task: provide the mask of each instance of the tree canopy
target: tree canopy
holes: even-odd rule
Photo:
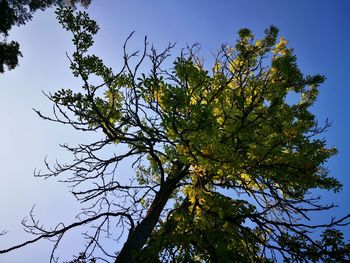
[[[68,5],[75,6],[77,2],[86,7],[90,4],[91,0],[20,0],[22,1],[14,0],[0,0],[0,69],[0,73],[4,73],[6,66],[8,70],[14,69],[18,64],[18,59],[22,55],[20,51],[18,42],[14,41],[7,42],[8,33],[14,25],[23,25],[27,22],[32,19],[34,13],[38,10],[44,10],[52,6],[57,5],[61,6]]]
[[[51,165],[46,163],[48,172],[36,174],[42,177],[63,176],[61,180],[74,187],[72,192],[79,201],[87,205],[77,221],[69,225],[60,224],[53,230],[42,227],[31,214],[31,222],[25,222],[26,230],[38,236],[31,240],[0,252],[5,253],[42,239],[55,239],[51,260],[55,260],[55,251],[67,232],[74,228],[87,225],[94,227],[83,235],[88,240],[85,251],[73,262],[95,261],[103,258],[107,261],[122,262],[270,262],[282,257],[285,262],[329,262],[350,260],[350,248],[337,226],[347,225],[350,215],[315,226],[309,219],[310,213],[331,209],[334,205],[325,205],[312,195],[312,189],[323,189],[338,192],[342,186],[338,180],[330,176],[326,167],[327,160],[337,152],[335,148],[328,147],[321,135],[331,124],[319,125],[310,109],[316,100],[319,86],[325,78],[319,75],[311,76],[303,74],[298,67],[295,55],[284,38],[278,36],[278,29],[273,26],[267,29],[263,38],[257,40],[249,29],[240,29],[235,45],[223,45],[216,56],[214,65],[208,68],[200,57],[198,45],[184,49],[169,68],[164,67],[174,46],[170,45],[160,52],[148,44],[146,37],[142,51],[128,53],[127,40],[124,46],[124,62],[117,71],[105,65],[99,57],[89,52],[94,36],[98,31],[98,25],[83,12],[74,13],[69,7],[57,10],[58,19],[64,28],[72,33],[76,51],[70,56],[71,72],[83,82],[81,88],[63,89],[46,96],[54,103],[54,113],[51,117],[36,111],[44,119],[68,125],[84,133],[97,132],[102,135],[100,140],[75,146],[63,145],[74,157],[72,163]],[[112,252],[103,246],[105,236],[117,244]],[[135,174],[130,179],[119,167],[125,162]],[[318,240],[312,234],[319,229],[323,231]],[[143,67],[149,68],[148,72],[140,72]],[[122,246],[118,251],[118,241]]]

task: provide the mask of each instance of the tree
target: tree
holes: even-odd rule
[[[321,225],[312,225],[309,221],[309,213],[331,209],[334,205],[323,205],[312,194],[312,189],[340,190],[342,186],[335,178],[330,177],[325,166],[327,159],[336,154],[336,148],[329,148],[320,136],[331,124],[319,126],[310,109],[317,97],[319,85],[324,81],[324,76],[305,76],[298,68],[295,57],[284,38],[278,38],[278,29],[272,26],[267,29],[263,38],[256,40],[249,29],[241,29],[235,46],[223,45],[217,55],[212,70],[208,71],[200,58],[198,45],[183,50],[170,69],[162,68],[174,45],[170,44],[164,51],[158,52],[145,41],[142,52],[127,53],[127,40],[124,46],[124,63],[116,74],[101,59],[88,52],[99,26],[83,12],[74,13],[72,9],[64,8],[57,11],[59,21],[65,29],[72,32],[75,49],[70,61],[73,74],[81,79],[82,86],[80,90],[63,89],[47,96],[55,104],[53,117],[37,112],[44,119],[68,125],[85,133],[98,132],[103,135],[100,140],[75,146],[63,145],[74,157],[73,163],[51,165],[46,161],[48,172],[36,174],[44,178],[67,174],[62,180],[73,187],[72,192],[80,202],[88,204],[77,221],[69,225],[59,224],[54,230],[46,229],[31,215],[31,222],[24,222],[28,231],[38,236],[33,239],[0,252],[5,253],[43,239],[55,239],[51,260],[55,260],[54,253],[66,233],[73,228],[90,225],[92,230],[83,232],[87,242],[85,250],[73,262],[95,261],[103,257],[110,262],[270,262],[279,257],[288,262],[346,261],[350,259],[350,248],[338,227],[348,224],[349,215]],[[121,249],[110,252],[103,246],[104,236],[124,244]],[[117,168],[123,163],[129,163],[135,173],[130,179]],[[320,241],[312,237],[313,231],[323,230]],[[293,94],[299,97],[297,102],[288,101],[287,94]],[[139,72],[142,64],[151,68],[147,74]]]
[[[6,66],[8,70],[14,69],[18,64],[18,59],[22,55],[20,51],[18,42],[13,41],[7,42],[8,33],[14,25],[23,25],[27,22],[32,19],[33,14],[38,10],[44,10],[55,5],[63,6],[69,4],[67,5],[75,6],[77,2],[86,7],[90,4],[91,0],[21,0],[22,1],[14,0],[0,0],[0,34],[2,39],[0,39],[0,73],[4,73]]]

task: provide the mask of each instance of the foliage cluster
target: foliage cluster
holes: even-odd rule
[[[68,5],[74,6],[79,3],[86,7],[90,4],[91,0],[19,0],[0,0],[0,69],[0,73],[4,73],[6,66],[8,70],[14,69],[18,64],[18,60],[21,55],[19,43],[15,41],[7,41],[8,34],[12,27],[16,25],[23,25],[27,22],[32,19],[33,14],[38,10],[44,10],[55,5],[61,6]]]

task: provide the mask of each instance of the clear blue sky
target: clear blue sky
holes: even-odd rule
[[[211,61],[212,56],[222,43],[235,43],[237,31],[243,27],[249,27],[258,37],[262,36],[265,28],[272,24],[277,26],[284,37],[289,40],[289,46],[295,49],[299,66],[305,74],[324,74],[328,79],[320,90],[320,96],[313,110],[321,123],[328,118],[334,124],[324,136],[330,146],[336,146],[340,153],[329,161],[327,165],[332,175],[340,180],[344,185],[344,191],[337,195],[323,193],[323,202],[336,202],[341,207],[321,217],[337,216],[350,211],[350,165],[350,116],[350,21],[350,1],[310,0],[283,1],[279,0],[225,0],[220,1],[198,0],[188,0],[108,1],[94,0],[88,11],[101,27],[94,51],[104,59],[106,63],[118,70],[122,44],[131,31],[137,31],[129,48],[141,49],[143,36],[148,35],[150,41],[159,49],[166,46],[168,42],[177,42],[177,48],[198,42],[202,44],[202,55],[207,61]],[[56,179],[44,180],[33,178],[33,169],[43,167],[43,158],[48,155],[48,161],[65,160],[69,157],[58,148],[58,144],[66,142],[75,143],[90,140],[69,128],[40,120],[32,111],[33,107],[47,113],[51,113],[51,105],[43,95],[42,91],[48,92],[79,85],[78,81],[71,77],[65,52],[71,53],[72,47],[69,33],[61,29],[56,20],[53,10],[36,13],[33,20],[26,25],[12,30],[9,37],[20,41],[23,57],[20,61],[20,67],[0,76],[0,118],[2,122],[0,133],[0,205],[1,209],[0,228],[10,232],[0,239],[1,249],[29,237],[21,229],[20,222],[29,212],[33,204],[37,205],[35,210],[42,223],[51,226],[60,221],[71,222],[79,208],[65,185],[57,183]],[[0,257],[0,262],[20,263],[25,262],[47,262],[52,244],[46,241]],[[74,238],[70,237],[60,251],[63,256],[77,253]]]

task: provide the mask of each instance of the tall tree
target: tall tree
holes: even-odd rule
[[[18,64],[18,58],[22,55],[20,51],[18,42],[14,41],[7,41],[8,34],[12,27],[16,25],[23,25],[27,22],[32,19],[33,14],[38,10],[44,10],[55,5],[63,6],[64,5],[69,5],[74,6],[78,3],[85,7],[86,7],[90,4],[91,0],[0,0],[0,73],[4,73],[6,66],[8,70],[14,69]]]
[[[73,75],[82,79],[82,89],[63,89],[47,96],[55,105],[53,118],[37,112],[42,118],[71,126],[85,133],[98,131],[103,135],[100,140],[74,147],[63,145],[75,157],[71,164],[57,164],[53,167],[46,163],[49,172],[37,176],[48,177],[69,173],[61,180],[73,186],[73,193],[80,202],[88,204],[78,221],[68,225],[60,224],[53,230],[46,229],[31,215],[32,222],[24,225],[38,237],[0,252],[5,253],[40,240],[56,238],[51,260],[64,235],[73,228],[89,225],[93,226],[93,232],[85,231],[84,235],[88,242],[85,250],[74,262],[83,262],[104,256],[106,261],[128,262],[270,262],[281,256],[286,262],[350,261],[349,245],[344,243],[342,232],[336,227],[348,224],[349,215],[321,225],[314,225],[309,221],[309,213],[331,209],[333,205],[322,205],[311,193],[312,189],[341,190],[341,184],[329,175],[324,166],[328,158],[337,153],[335,148],[328,148],[320,135],[330,125],[319,126],[310,109],[317,97],[318,87],[325,79],[321,75],[305,76],[297,66],[296,59],[284,38],[278,38],[278,29],[272,26],[267,29],[263,38],[256,40],[249,29],[241,29],[235,46],[222,45],[211,71],[207,70],[199,56],[197,45],[182,52],[170,69],[162,68],[172,49],[171,43],[162,53],[149,46],[145,38],[143,52],[127,53],[127,40],[124,46],[124,63],[116,73],[88,51],[98,30],[97,24],[84,13],[65,8],[57,11],[59,21],[67,31],[72,32],[76,50],[70,58]],[[103,245],[103,237],[114,238],[123,244],[121,251],[109,251]],[[130,179],[118,168],[121,163],[130,164],[135,173]],[[323,228],[320,240],[312,238],[312,231]],[[144,63],[151,69],[146,74],[138,71]],[[287,94],[295,94],[299,101],[294,102],[287,99]]]

